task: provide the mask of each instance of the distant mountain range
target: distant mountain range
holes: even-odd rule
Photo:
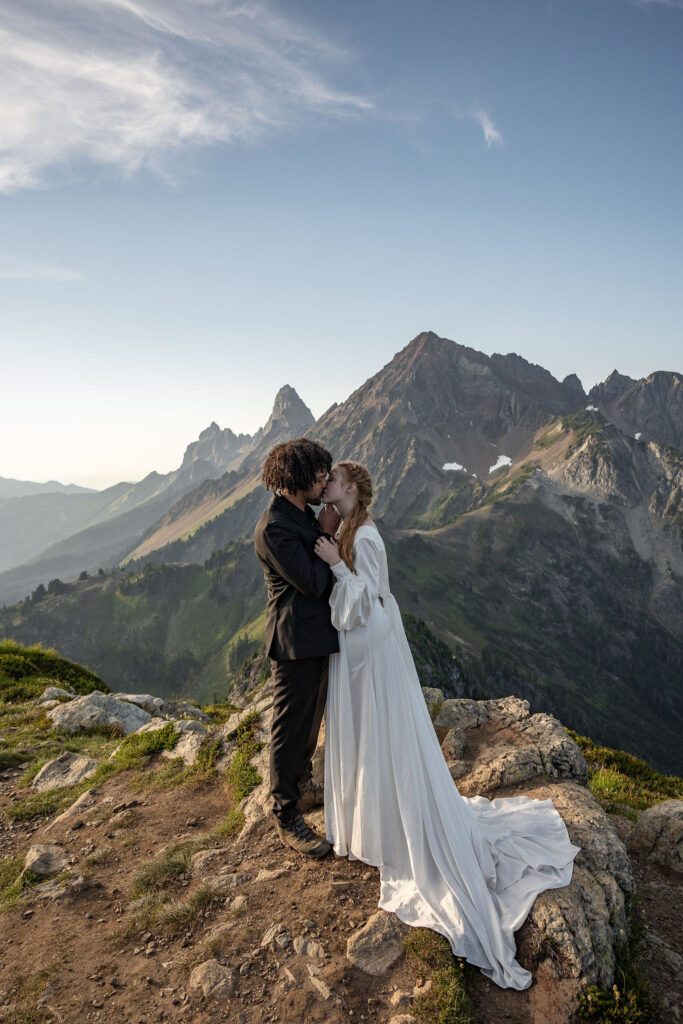
[[[0,477],[0,500],[36,494],[41,494],[57,492],[70,494],[81,493],[91,493],[92,489],[73,484],[65,485],[57,481],[50,481],[43,483],[39,483],[31,481],[21,481],[9,478]]]
[[[243,658],[258,649],[263,634],[264,585],[248,539],[268,497],[259,480],[263,458],[275,441],[305,432],[325,444],[335,455],[365,461],[374,479],[374,508],[389,550],[392,585],[403,611],[422,621],[448,645],[466,691],[483,697],[513,693],[531,700],[534,710],[551,710],[566,724],[610,746],[625,747],[664,770],[681,772],[680,680],[683,674],[683,419],[681,374],[661,370],[637,382],[615,372],[587,394],[575,374],[561,381],[515,354],[489,356],[425,331],[344,401],[315,421],[293,388],[279,392],[271,419],[253,438],[211,425],[189,448],[177,473],[158,478],[146,497],[125,490],[123,507],[116,515],[113,501],[91,512],[100,519],[62,537],[55,547],[0,575],[0,595],[12,601],[57,575],[63,581],[0,614],[0,631],[24,642],[44,641],[91,667],[112,686],[206,696],[223,689]],[[76,510],[96,496],[63,496]],[[38,496],[0,504],[0,527],[8,505],[50,497]],[[93,578],[98,566],[119,568]],[[90,578],[66,585],[85,569]]]
[[[269,421],[253,437],[222,430],[214,423],[189,445],[179,468],[167,474],[151,473],[138,483],[120,483],[101,491],[69,494],[61,492],[32,494],[0,501],[0,571],[0,602],[14,601],[53,577],[73,581],[83,570],[90,573],[117,564],[134,550],[147,531],[162,520],[174,503],[201,485],[258,458],[261,451],[282,439],[302,432],[313,423],[314,417],[292,388],[285,386],[277,394]]]

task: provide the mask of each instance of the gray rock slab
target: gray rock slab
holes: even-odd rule
[[[42,844],[36,844],[31,846],[24,859],[24,869],[36,875],[50,875],[69,868],[66,851],[61,847],[56,845]]]
[[[378,977],[384,975],[404,953],[404,937],[410,929],[394,915],[380,910],[370,918],[365,925],[348,938],[346,956],[349,961],[367,974]]]
[[[249,880],[249,875],[241,873],[220,873],[222,874],[210,875],[203,877],[203,883],[209,888],[217,892],[227,891],[235,888]]]
[[[216,874],[216,868],[227,858],[231,855],[232,851],[229,847],[199,851],[191,856],[188,867],[189,872],[194,875],[201,876],[209,869]]]
[[[656,804],[642,812],[628,840],[628,848],[630,852],[647,858],[655,863],[664,865],[678,872],[683,872],[683,800],[670,799]]]
[[[102,727],[118,730],[125,737],[150,721],[151,715],[134,704],[94,691],[90,694],[76,698],[70,702],[51,709],[46,713],[56,728],[71,732]]]
[[[163,714],[164,702],[162,698],[149,694],[132,694],[120,692],[110,694],[116,699],[129,702],[136,705],[154,716]]]
[[[190,976],[189,986],[193,989],[200,989],[206,998],[230,998],[234,992],[235,982],[233,972],[214,959],[206,961],[193,969]]]
[[[84,755],[64,750],[62,754],[47,763],[41,768],[32,781],[32,788],[38,792],[48,791],[75,785],[95,772],[98,766],[98,761]]]
[[[70,806],[45,827],[44,832],[48,832],[60,825],[66,824],[77,817],[86,810],[95,806],[97,799],[98,789],[90,789],[81,794]]]
[[[74,698],[75,694],[59,687],[50,686],[45,689],[40,698],[41,704],[43,701],[63,698],[67,698],[70,700]]]
[[[206,734],[206,730],[201,726],[205,733],[190,731],[184,732],[173,749],[161,751],[161,755],[168,759],[181,758],[186,765],[191,765],[195,763]],[[202,725],[196,721],[195,725]]]

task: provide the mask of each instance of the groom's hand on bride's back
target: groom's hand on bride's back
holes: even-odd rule
[[[318,517],[318,523],[323,533],[334,536],[338,528],[341,521],[341,517],[337,512],[333,505],[324,505]]]

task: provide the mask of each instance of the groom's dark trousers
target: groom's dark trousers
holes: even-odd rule
[[[257,524],[254,537],[254,547],[263,567],[268,593],[265,634],[266,652],[270,658],[274,684],[274,700],[271,733],[270,778],[274,813],[282,822],[291,819],[298,811],[299,781],[310,772],[326,699],[328,655],[339,650],[338,635],[331,623],[328,598],[333,584],[333,576],[328,565],[314,554],[314,544],[322,532],[311,509],[301,510],[284,496],[276,496]]]

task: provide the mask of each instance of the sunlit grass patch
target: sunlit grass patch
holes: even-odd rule
[[[106,694],[110,690],[95,674],[86,668],[62,657],[55,650],[37,645],[26,647],[12,640],[0,640],[0,692],[4,689],[4,683],[18,680],[25,681],[28,686],[31,678],[41,677],[42,686],[53,684],[64,687],[67,683],[79,694],[86,694],[97,688]]]
[[[176,844],[139,868],[132,880],[131,887],[134,895],[139,895],[146,892],[163,890],[168,883],[176,880],[186,872],[192,855],[199,847],[195,840],[184,843]]]
[[[454,959],[448,939],[430,929],[411,929],[405,941],[406,950],[409,956],[432,968],[431,988],[423,995],[417,997],[412,1004],[411,1012],[421,1024],[475,1024],[472,1004],[466,990],[467,975],[472,969],[462,960]]]
[[[228,814],[212,831],[214,835],[220,838],[229,838],[239,833],[244,825],[245,817],[244,812],[238,809],[233,809]]]
[[[228,721],[231,716],[240,709],[228,702],[207,705],[202,708],[203,711],[211,716],[213,724],[221,725]]]
[[[253,790],[262,780],[255,766],[251,764],[251,758],[263,747],[255,738],[255,730],[261,715],[257,712],[252,712],[245,717],[235,733],[236,739],[236,746],[229,766],[226,772],[226,780],[231,790],[236,805]]]
[[[185,926],[191,923],[212,906],[224,900],[224,894],[216,893],[204,885],[182,898],[175,898],[163,891],[154,891],[141,894],[130,906],[130,915],[124,927],[117,937],[128,940],[144,930],[151,928],[160,928],[178,926]]]
[[[84,857],[80,865],[81,869],[87,871],[105,864],[110,860],[112,852],[112,847],[107,845],[96,849],[91,853]]]
[[[683,798],[683,780],[675,776],[664,776],[652,768],[643,760],[623,751],[598,746],[590,739],[567,729],[569,734],[581,748],[587,763],[590,789],[608,812],[621,813],[635,818],[633,811],[645,809],[663,800]]]
[[[144,790],[161,791],[173,788],[183,783],[187,777],[187,768],[181,757],[165,760],[157,766],[134,775],[129,784],[131,791],[137,793]]]
[[[0,859],[0,911],[6,910],[13,906],[23,893],[37,884],[44,879],[28,871],[23,872],[23,857],[18,857]]]

